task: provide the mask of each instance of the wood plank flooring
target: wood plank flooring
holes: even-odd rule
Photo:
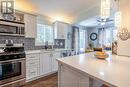
[[[58,87],[58,74],[56,73],[54,74],[53,74],[49,76],[42,78],[41,78],[37,80],[35,80],[26,84],[27,85],[21,87]],[[108,87],[110,86],[103,85],[100,87]]]
[[[22,87],[58,87],[58,77],[57,73],[43,78],[27,83],[25,86]]]

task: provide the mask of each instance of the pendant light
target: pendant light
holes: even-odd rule
[[[101,0],[101,18],[104,22],[105,21],[109,18],[110,14],[110,5],[111,1],[109,0]]]
[[[117,12],[115,14],[115,27],[117,28],[121,28],[122,16],[122,14],[119,8],[119,0],[115,0],[117,1]]]

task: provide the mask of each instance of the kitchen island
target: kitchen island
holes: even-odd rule
[[[115,55],[111,55],[111,53],[109,53],[109,57],[104,60],[98,59],[95,57],[93,51],[92,53],[82,54],[80,55],[67,57],[63,59],[57,59],[57,60],[59,64],[58,79],[58,83],[59,81],[58,87],[99,87],[102,85],[100,84],[105,84],[109,86],[110,87],[130,87],[130,57],[119,56]]]

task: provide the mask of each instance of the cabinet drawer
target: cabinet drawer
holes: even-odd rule
[[[29,68],[31,69],[27,69],[27,79],[30,79],[38,76],[39,70],[38,72],[38,68]]]
[[[39,54],[30,54],[26,56],[27,58],[27,60],[34,59],[39,59]]]
[[[27,64],[26,63],[27,67],[39,67],[39,60],[35,59],[31,59],[33,60],[30,60],[26,62]]]

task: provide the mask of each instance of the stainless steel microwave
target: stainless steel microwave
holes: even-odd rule
[[[14,22],[10,21],[6,21],[0,20],[0,35],[15,35],[24,36],[25,32],[25,24],[24,23]]]

